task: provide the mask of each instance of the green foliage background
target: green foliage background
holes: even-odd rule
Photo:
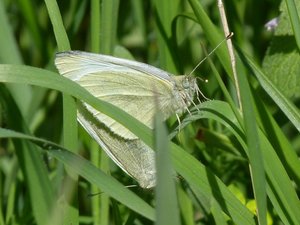
[[[299,152],[300,147],[299,72],[300,27],[297,13],[298,1],[232,1],[224,2],[230,29],[235,34],[232,39],[236,50],[238,80],[233,77],[226,44],[222,45],[193,75],[210,81],[206,83],[199,81],[200,90],[210,99],[199,104],[200,111],[191,108],[192,114],[183,115],[179,134],[175,115],[166,122],[171,142],[167,137],[166,127],[161,123],[159,117],[154,120],[157,128],[154,132],[121,110],[92,96],[81,87],[59,75],[54,66],[55,52],[71,49],[102,53],[144,62],[156,66],[174,74],[188,74],[205,55],[200,43],[210,50],[223,40],[224,36],[216,1],[178,0],[127,1],[109,0],[74,1],[34,0],[0,0],[0,156],[0,224],[223,224],[300,224],[299,187],[300,183]],[[123,124],[157,152],[158,184],[154,190],[125,187],[136,182],[114,165],[76,122],[76,98],[84,101]],[[267,21],[279,15],[279,24],[273,33],[263,27]],[[235,84],[239,86],[239,100]],[[174,178],[173,169],[179,175]]]

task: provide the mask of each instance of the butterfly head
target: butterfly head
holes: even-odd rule
[[[186,102],[189,102],[189,106],[191,103],[195,105],[195,104],[193,101],[193,100],[195,96],[196,95],[198,102],[201,102],[199,98],[200,95],[206,99],[207,99],[200,90],[200,89],[197,83],[198,78],[191,76],[187,75],[183,77],[182,84],[183,97],[184,97]]]
[[[183,80],[182,81],[182,87],[184,91],[189,97],[193,98],[193,97],[198,90],[199,89],[196,81],[196,78],[191,76],[184,76]]]
[[[197,106],[194,100],[195,95],[199,104],[201,102],[200,97],[201,95],[204,99],[208,100],[203,94],[200,90],[200,89],[197,83],[198,78],[189,75],[185,75],[183,76],[177,76],[175,77],[176,81],[175,82],[176,88],[179,94],[177,99],[181,102],[181,107],[179,108],[183,109],[183,111],[187,110],[188,112],[188,107],[191,105]]]

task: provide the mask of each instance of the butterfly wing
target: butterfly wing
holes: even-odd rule
[[[115,163],[125,172],[136,180],[142,188],[151,188],[155,186],[156,180],[155,157],[155,152],[141,141],[139,139],[129,140],[123,138],[113,133],[92,115],[86,108],[83,104],[79,104],[79,108],[78,119],[80,123],[87,131],[96,141]]]
[[[108,102],[122,109],[152,129],[152,119],[156,110],[160,110],[166,119],[176,111],[176,104],[174,104],[175,83],[171,76],[166,72],[146,64],[128,60],[102,55],[77,51],[71,51],[57,54],[55,63],[60,73],[70,79],[76,82],[86,89],[97,98]],[[86,104],[87,109],[100,121],[106,125],[112,132],[126,139],[136,139],[137,137],[126,128],[111,118],[100,112]]]

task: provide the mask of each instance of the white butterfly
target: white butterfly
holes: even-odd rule
[[[108,102],[122,109],[143,123],[150,128],[153,128],[152,120],[157,110],[160,110],[165,120],[173,114],[177,115],[187,110],[193,102],[194,95],[201,93],[196,82],[196,78],[189,76],[175,76],[152,66],[142,63],[110,56],[77,51],[57,53],[55,63],[60,74],[76,82],[88,90],[91,94],[100,99]],[[78,113],[78,120],[85,129],[98,143],[106,152],[124,171],[137,180],[141,187],[148,188],[155,186],[155,154],[153,150],[146,145],[135,135],[122,125],[87,104],[82,103]]]

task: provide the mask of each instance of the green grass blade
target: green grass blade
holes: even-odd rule
[[[246,141],[248,148],[248,154],[252,179],[252,183],[256,202],[257,206],[258,219],[260,225],[267,225],[266,217],[267,213],[266,190],[266,184],[265,177],[264,166],[262,158],[261,147],[259,142],[258,133],[258,129],[255,116],[252,96],[248,82],[244,73],[240,73],[238,77],[238,81],[240,89],[241,103],[243,114],[244,127],[245,131]]]
[[[47,170],[41,159],[41,155],[36,146],[31,143],[26,142],[18,140],[14,140],[14,149],[18,157],[18,161],[21,167],[23,173],[25,177],[25,181],[29,188],[30,198],[31,199],[30,204],[33,210],[33,214],[36,221],[38,225],[47,224],[47,218],[50,219],[51,215],[54,196],[54,192],[52,188],[51,183],[49,179]],[[7,118],[7,126],[13,129],[18,130],[21,132],[28,133],[28,129],[17,106],[12,97],[4,86],[1,83],[0,88],[0,104],[5,107],[5,111],[9,112]]]
[[[13,30],[11,25],[9,21],[7,13],[5,11],[4,3],[2,0],[0,3],[0,26],[2,31],[0,37],[0,63],[20,64],[24,63],[22,58],[15,38],[13,35]],[[26,118],[26,114],[31,100],[32,95],[32,91],[30,87],[25,85],[11,84],[7,84],[7,86],[10,90],[16,102],[24,117]]]
[[[232,218],[232,219],[236,224],[253,225],[255,224],[254,216],[227,188],[217,177],[210,172],[198,161],[179,147],[173,143],[172,148],[172,157],[174,165],[176,170],[189,184],[193,190],[196,195],[205,196],[205,203],[208,207],[207,202],[211,202],[214,198],[220,204],[223,211]]]
[[[75,100],[70,96],[63,94],[63,142],[66,147],[73,150],[77,150],[77,132],[78,128],[77,123],[77,110]],[[78,201],[77,197],[73,197],[78,195],[77,192],[78,177],[67,170],[67,174],[66,179],[70,182],[69,186],[73,188],[73,193],[69,190],[65,189],[65,185],[62,184],[62,196],[66,197],[65,210],[66,210],[64,218],[63,224],[67,223],[74,224],[79,224],[79,213],[78,208],[74,207],[78,205]],[[49,15],[53,28],[54,33],[57,43],[59,52],[60,51],[70,50],[70,44],[65,30],[60,12],[56,1],[47,0],[45,1]],[[59,214],[61,213],[58,209],[57,212]]]
[[[178,200],[182,218],[183,223],[187,225],[195,225],[194,216],[193,204],[191,199],[188,195],[182,188],[178,187],[177,190]]]
[[[18,64],[22,63],[22,59],[15,39],[13,35],[13,32],[9,23],[9,21],[6,14],[4,6],[4,1],[0,1],[0,25],[2,29],[1,28],[2,31],[0,37],[0,49],[1,47],[0,56],[0,62],[3,63],[11,63]]]
[[[117,14],[119,6],[119,0],[109,1],[105,0],[100,3],[99,1],[92,1],[91,10],[91,52],[99,52],[107,54],[111,54],[116,42],[117,26],[118,18]],[[100,207],[101,216],[94,218],[100,220],[101,220],[101,224],[109,224],[109,218],[110,210],[109,212],[110,202],[108,196],[101,196],[101,201],[99,205],[94,204],[95,210]],[[101,169],[108,173],[109,173],[109,163],[110,161],[107,155],[102,151],[101,154]],[[112,214],[118,212],[113,210]]]
[[[116,44],[117,21],[118,16],[117,15],[117,14],[119,6],[119,0],[103,0],[101,3],[100,25],[101,30],[101,34],[100,39],[101,37],[100,48],[100,52],[104,54],[111,54]],[[92,34],[95,35],[99,35],[97,34]]]
[[[292,145],[282,131],[268,110],[259,97],[259,93],[254,96],[257,111],[260,118],[259,125],[262,130],[270,143],[271,143],[274,149],[281,160],[282,163],[286,169],[289,175],[299,187],[300,185],[300,166],[298,157],[296,152]]]
[[[96,53],[100,52],[100,43],[99,39],[100,33],[100,1],[96,0],[92,0],[91,3],[91,51]]]
[[[296,41],[298,48],[299,52],[300,50],[300,24],[299,15],[298,15],[296,3],[295,4],[294,0],[285,0],[285,4],[286,3],[290,18],[290,19],[292,26]]]
[[[267,94],[270,96],[277,105],[283,112],[299,132],[300,132],[300,113],[299,111],[293,103],[280,92],[264,74],[254,62],[248,56],[244,55],[242,59],[251,67],[253,73],[257,78]]]
[[[166,69],[171,72],[176,73],[177,71],[176,66],[174,62],[179,60],[176,60],[176,54],[174,54],[174,42],[172,38],[172,32],[170,24],[171,24],[177,13],[180,5],[178,0],[167,0],[163,1],[155,0],[154,3],[156,10],[156,17],[157,23],[158,35],[159,54],[161,67]]]
[[[59,8],[56,1],[52,0],[45,0],[46,7],[49,14],[50,20],[52,24],[55,37],[58,47],[59,51],[64,51],[69,50],[71,49],[69,41],[64,27],[62,18],[60,13]]]
[[[174,173],[172,166],[169,150],[168,141],[167,131],[166,127],[162,124],[162,118],[161,114],[157,113],[154,120],[155,126],[155,134],[156,157],[157,179],[157,186],[155,187],[156,201],[156,217],[157,215],[156,224],[158,225],[171,224],[175,225],[179,225],[180,223],[178,205],[174,181],[173,177]]]
[[[0,138],[9,138],[26,139],[31,141],[37,144],[48,151],[50,154],[62,162],[69,168],[74,172],[78,174],[86,179],[93,184],[97,185],[100,189],[109,194],[109,195],[133,210],[151,220],[154,220],[155,215],[154,211],[146,202],[135,195],[129,189],[125,187],[116,180],[106,174],[101,170],[96,167],[91,163],[87,160],[56,144],[43,139],[38,138],[20,133],[10,130],[0,128]]]
[[[270,142],[263,133],[259,130],[259,141],[261,145],[262,153],[262,158],[264,162],[265,171],[267,176],[267,194],[281,219],[286,224],[299,224],[299,216],[300,206],[297,195],[288,174],[276,152]],[[245,142],[245,138],[237,121],[227,104],[219,101],[212,101],[208,102],[205,102],[198,106],[201,112],[194,118],[186,119],[189,120],[195,120],[205,118],[213,119],[225,125],[236,137],[245,150],[248,149],[244,142]],[[182,120],[182,126],[185,126],[186,122]],[[237,221],[241,222],[238,218]],[[219,203],[221,202],[216,199]],[[221,206],[224,211],[223,206]]]
[[[4,82],[21,83],[26,84],[35,85],[52,89],[71,95],[87,103],[107,115],[119,122],[130,130],[143,140],[148,146],[153,146],[152,133],[149,128],[122,110],[116,107],[109,103],[100,100],[95,97],[79,85],[62,76],[61,76],[56,73],[41,69],[33,67],[18,65],[0,65],[0,82]]]
[[[260,132],[260,137],[261,145],[263,150],[263,154],[265,169],[267,176],[268,185],[267,188],[268,197],[269,197],[276,211],[280,217],[284,224],[300,224],[300,216],[299,214],[300,206],[297,195],[294,189],[292,182],[289,177],[279,158],[269,142],[264,135]]]
[[[40,28],[38,17],[38,10],[34,1],[28,0],[20,0],[19,2],[18,0],[19,7],[22,13],[22,18],[24,19],[27,26],[30,32],[30,38],[31,38],[35,48],[42,51],[42,55],[46,52],[47,48],[44,47],[43,42],[43,35]]]
[[[197,19],[198,22],[201,26],[204,32],[207,37],[207,39],[211,45],[212,47],[216,46],[225,38],[221,31],[217,29],[210,19],[208,15],[205,12],[199,1],[195,0],[189,0],[189,2]],[[227,74],[228,74],[232,75],[232,71],[231,67],[228,53],[227,49],[225,45],[221,45],[216,51],[216,55],[217,55],[220,61],[227,72]]]
[[[173,144],[172,147],[172,157],[176,171],[187,181],[198,198],[202,201],[202,205],[207,206],[208,210],[213,206],[209,205],[215,200],[220,206],[223,212],[227,214],[236,224],[256,224],[254,215],[234,196],[224,184],[203,165],[194,158],[185,152],[177,146]],[[237,120],[228,105],[219,101],[210,101],[202,103],[198,106],[200,111],[197,115],[191,117],[186,119],[187,120],[194,118],[196,120],[207,118],[215,120],[223,124],[230,129],[245,148],[247,147],[243,142],[243,134],[240,129]],[[182,126],[185,126],[186,121],[182,120]]]
[[[213,201],[211,205],[211,210],[213,217],[214,215],[215,224],[218,225],[225,225],[227,224],[226,220],[218,203],[214,201]]]

